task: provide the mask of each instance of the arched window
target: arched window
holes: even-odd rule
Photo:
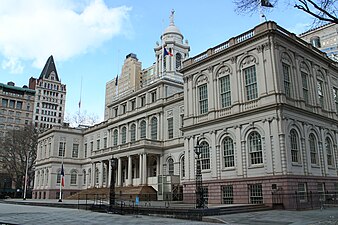
[[[290,65],[286,64],[287,63],[282,63],[283,74],[284,84],[284,88],[285,94],[287,97],[291,97],[291,87],[290,70]]]
[[[121,137],[122,141],[121,139],[123,145],[124,144],[126,143],[126,127],[123,127],[122,130],[122,139]]]
[[[83,170],[83,185],[87,184],[86,183],[86,170]]]
[[[258,132],[254,131],[252,132],[251,132],[248,138],[249,146],[249,153],[251,165],[259,164],[263,163],[262,149],[261,136]]]
[[[208,111],[208,93],[207,84],[205,84],[198,86],[199,102],[200,114],[206,114]]]
[[[88,182],[89,180],[88,184],[90,185],[92,182],[92,172],[90,168],[88,171]]]
[[[157,140],[157,124],[158,124],[157,122],[157,118],[155,117],[154,116],[151,120],[151,139],[156,140]]]
[[[227,76],[224,76],[219,79],[220,87],[221,106],[223,108],[227,107],[231,105],[231,96],[230,79],[230,75],[225,75]]]
[[[95,168],[95,183],[98,184],[99,182],[99,172],[98,168]]]
[[[234,146],[233,141],[230,137],[226,137],[223,141],[223,145],[224,163],[224,167],[234,167]]]
[[[180,162],[181,174],[181,178],[184,177],[185,177],[185,158],[184,154],[181,158]]]
[[[115,129],[113,135],[113,144],[115,147],[118,143],[118,131],[119,130]]]
[[[140,126],[140,138],[142,139],[146,138],[146,123],[143,119],[143,121],[141,121]]]
[[[180,53],[177,53],[176,56],[176,69],[179,69],[181,65],[181,63],[182,57]]]
[[[205,141],[203,141],[200,145],[201,154],[200,158],[201,162],[201,168],[202,170],[206,169],[210,169],[210,153],[209,144]]]
[[[72,170],[71,172],[70,183],[72,185],[76,185],[77,183],[77,171],[76,170]]]
[[[167,164],[168,162],[168,174],[170,175],[174,175],[174,160],[171,158],[169,158]]]
[[[255,66],[251,66],[247,68],[246,68],[243,70],[245,83],[246,97],[247,100],[249,101],[257,98],[258,97],[257,80],[256,74],[256,70]]]
[[[332,166],[334,165],[333,160],[334,162],[333,158],[332,149],[333,149],[332,147],[332,143],[330,139],[330,138],[327,137],[325,141],[326,150],[327,158],[327,162],[328,166]]]
[[[299,163],[300,161],[299,146],[299,142],[298,135],[295,129],[292,129],[290,132],[290,138],[291,148],[291,152],[292,162],[294,162]]]
[[[61,172],[60,168],[57,172],[57,176],[56,183],[59,184],[60,184],[61,180]]]
[[[317,166],[318,162],[318,155],[317,151],[316,138],[314,134],[310,134],[309,139],[310,152],[311,164],[316,164]]]
[[[130,141],[133,142],[136,140],[136,125],[134,124],[132,124],[130,128]]]

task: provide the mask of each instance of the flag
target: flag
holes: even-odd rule
[[[63,165],[62,163],[61,171],[60,176],[61,174],[61,184],[63,188],[64,186],[64,175],[65,177]]]
[[[261,6],[268,7],[273,7],[273,6],[270,2],[269,0],[261,0]]]
[[[169,55],[169,56],[173,56],[173,55],[169,50],[168,52],[166,48],[164,48],[164,56]]]
[[[81,106],[81,99],[78,104],[80,109]]]
[[[118,84],[118,76],[116,76],[115,85],[116,87]]]

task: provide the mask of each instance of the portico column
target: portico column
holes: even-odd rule
[[[98,173],[99,179],[99,188],[103,187],[103,169],[104,171],[103,166],[103,161],[100,162],[99,175]]]
[[[132,158],[129,154],[128,159],[128,186],[131,186],[132,184]]]
[[[117,186],[121,186],[121,172],[122,166],[121,159],[119,156],[118,161],[118,166],[117,181]]]
[[[161,166],[160,161],[160,155],[157,155],[157,163],[156,176],[160,175],[160,164]]]
[[[108,176],[106,180],[107,182],[106,183],[106,187],[110,187],[111,181],[111,175],[112,171],[111,164],[111,160],[108,160],[108,169],[107,167],[108,172]]]
[[[95,163],[92,163],[92,167],[91,180],[91,187],[95,187],[95,166],[96,168]]]
[[[159,170],[159,175],[163,175],[163,156],[161,155],[159,155],[159,167],[160,165]]]
[[[142,158],[142,154],[139,154],[139,177],[140,185],[143,184],[143,180],[142,165],[143,165],[142,162],[143,161]]]
[[[143,155],[143,184],[146,185],[147,183],[147,177],[148,179],[147,174],[147,155],[145,152]]]

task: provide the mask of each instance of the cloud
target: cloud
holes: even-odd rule
[[[118,35],[127,35],[130,29],[129,14],[131,8],[124,6],[114,8],[110,8],[101,0],[32,0],[28,1],[24,0],[1,0],[0,9],[0,53],[5,58],[2,63],[2,67],[9,70],[13,73],[22,72],[23,68],[21,62],[23,60],[30,60],[35,67],[41,68],[47,60],[48,56],[52,54],[57,61],[64,61],[76,55],[85,53],[90,49],[95,49],[107,41]]]

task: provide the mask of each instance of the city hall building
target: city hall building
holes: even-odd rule
[[[244,33],[193,57],[189,57],[189,45],[176,25],[172,14],[170,24],[161,35],[161,43],[155,43],[155,62],[151,67],[143,69],[135,54],[127,55],[120,75],[106,84],[105,121],[89,128],[54,127],[39,136],[33,198],[59,198],[61,164],[63,160],[65,175],[64,197],[86,189],[109,187],[111,174],[111,157],[117,158],[116,181],[117,194],[137,189],[141,195],[146,188],[156,194],[158,200],[166,199],[168,192],[172,195],[183,193],[183,202],[194,202],[196,186],[196,167],[198,159],[201,164],[203,193],[208,204],[259,203],[272,204],[272,193],[299,193],[301,200],[306,201],[307,192],[338,192],[338,149],[338,69],[337,64],[316,48],[271,21],[263,23]],[[195,152],[197,146],[201,153],[198,158]]]

